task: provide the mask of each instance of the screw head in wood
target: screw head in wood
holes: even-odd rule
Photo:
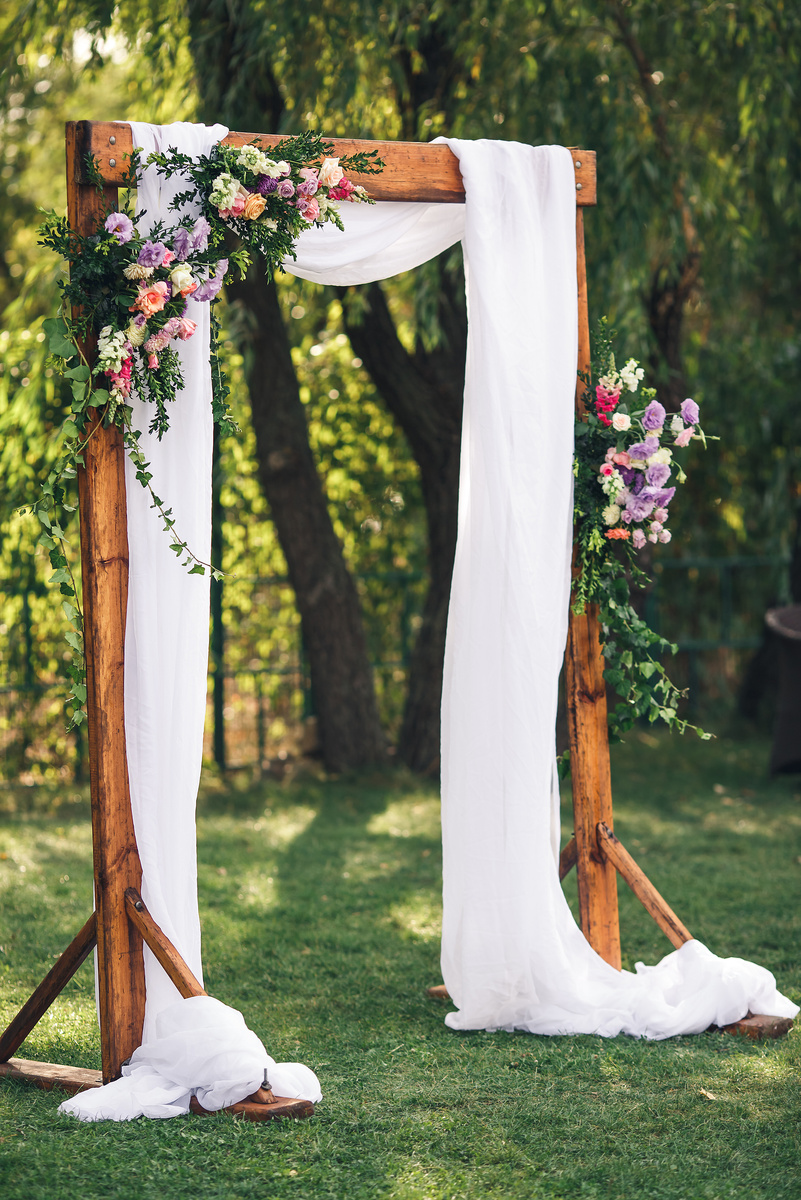
[[[112,158],[110,158],[109,163],[110,167],[112,167],[112,168],[116,166],[116,159]]]
[[[576,161],[575,163],[575,167],[576,169],[580,169],[582,165],[580,161]]]
[[[580,190],[582,189],[582,185],[581,182],[577,182],[576,186],[576,190]]]
[[[116,144],[116,138],[113,134],[109,139],[109,144],[114,145]]]

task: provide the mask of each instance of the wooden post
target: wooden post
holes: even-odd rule
[[[570,612],[565,668],[578,885],[581,928],[589,943],[611,965],[620,970],[621,960],[616,870],[600,851],[596,830],[601,821],[611,829],[613,820],[606,695],[599,631],[597,606],[591,604],[580,617]],[[590,367],[590,346],[583,220],[583,209],[577,206],[576,225],[579,332],[578,369],[587,372]],[[580,397],[584,386],[579,382],[577,390],[577,412],[581,412]]]
[[[141,887],[141,868],[135,839],[129,792],[124,722],[124,647],[127,599],[128,555],[123,443],[120,430],[96,425],[84,453],[84,466],[78,472],[87,690],[88,733],[92,816],[102,1068],[104,1082],[119,1077],[122,1064],[141,1043],[146,998],[141,935],[127,919],[125,889]],[[68,219],[73,230],[85,236],[94,232],[106,206],[114,212],[118,203],[118,187],[105,185],[101,192],[83,181],[84,123],[66,124]],[[95,348],[91,341],[81,348],[90,362]]]

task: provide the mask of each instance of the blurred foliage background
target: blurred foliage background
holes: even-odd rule
[[[5,779],[81,778],[85,748],[63,732],[61,607],[44,583],[49,571],[31,519],[23,514],[56,451],[63,398],[46,360],[41,321],[54,314],[59,267],[36,244],[40,208],[64,211],[63,124],[66,119],[221,120],[238,129],[428,140],[439,135],[587,146],[598,152],[599,205],[586,216],[591,319],[607,313],[623,354],[643,360],[669,409],[691,394],[701,406],[704,427],[721,439],[692,457],[690,480],[672,518],[674,541],[660,550],[649,605],[663,632],[688,647],[675,667],[717,719],[738,703],[750,719],[767,719],[776,651],[761,643],[764,608],[801,599],[801,434],[798,277],[801,264],[801,111],[798,94],[801,12],[792,2],[496,0],[433,2],[221,0],[121,0],[9,0],[0,21],[0,741]],[[325,514],[328,562],[341,556],[342,604],[363,632],[374,699],[387,742],[413,770],[436,769],[439,670],[455,520],[455,489],[464,321],[460,261],[453,254],[385,285],[339,293],[286,277],[278,284],[276,314],[294,382],[281,401],[308,439]],[[210,701],[209,755],[264,769],[315,745],[330,768],[374,759],[376,740],[360,746],[358,729],[338,758],[329,717],[316,732],[310,719],[338,694],[318,649],[327,615],[313,612],[294,562],[324,554],[315,544],[287,545],[266,461],[271,402],[257,396],[262,334],[254,291],[232,289],[225,311],[227,363],[241,435],[219,446],[215,505],[223,565],[230,574],[218,603],[216,704]],[[400,365],[392,382],[379,369],[388,359]]]

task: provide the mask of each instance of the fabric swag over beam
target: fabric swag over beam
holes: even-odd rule
[[[572,429],[577,367],[589,367],[582,208],[595,202],[595,161],[591,152],[505,143],[452,141],[426,145],[335,142],[334,153],[377,148],[387,167],[363,181],[380,204],[347,209],[344,234],[330,226],[302,234],[286,270],[321,283],[356,284],[407,271],[461,239],[466,257],[468,343],[458,542],[448,631],[443,707],[444,981],[459,1010],[446,1020],[454,1028],[520,1028],[542,1033],[591,1032],[665,1038],[767,1011],[788,1021],[797,1011],[762,968],[736,960],[719,960],[690,935],[614,838],[604,689],[596,613],[569,617]],[[171,1115],[179,1106],[222,1107],[247,1097],[248,1116],[277,1112],[257,1087],[262,1065],[276,1089],[306,1112],[319,1094],[314,1076],[299,1064],[275,1065],[242,1021],[203,993],[195,878],[194,807],[201,755],[208,619],[208,582],[181,571],[141,489],[125,474],[121,438],[113,427],[94,436],[80,480],[96,902],[96,914],[0,1041],[0,1060],[7,1060],[97,939],[103,1078],[113,1088],[72,1103],[81,1116]],[[176,505],[176,519],[200,549],[209,541],[210,436],[207,333],[181,347],[186,388],[175,407],[177,421],[162,443],[142,438],[160,492]],[[260,136],[189,125],[165,127],[85,122],[68,125],[69,216],[73,228],[89,234],[103,213],[100,198],[83,173],[87,152],[99,161],[106,205],[114,210],[127,154],[136,146],[202,155],[219,139],[241,146]],[[560,887],[554,732],[558,678],[566,640],[575,838],[562,853],[562,868],[578,867],[582,932],[572,920]],[[653,968],[621,973],[615,871],[623,873],[679,950]],[[163,218],[181,183],[144,172],[138,200],[151,222]],[[202,1063],[186,1049],[212,1038],[216,1049]],[[280,139],[260,137],[265,150]]]

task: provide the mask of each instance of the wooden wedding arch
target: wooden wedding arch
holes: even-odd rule
[[[99,429],[87,447],[79,485],[95,899],[93,914],[0,1038],[0,1073],[73,1093],[119,1077],[123,1063],[141,1043],[145,1002],[143,943],[147,944],[183,997],[205,994],[201,985],[147,911],[139,893],[142,875],[129,797],[123,706],[123,682],[128,560],[123,444],[120,432],[115,428]],[[582,931],[594,949],[617,970],[621,965],[616,876],[620,873],[676,948],[692,936],[614,835],[605,685],[596,608],[590,606],[582,617],[571,614],[565,665],[575,832],[560,854],[560,879],[576,866]],[[95,946],[97,950],[102,1073],[11,1057]],[[118,191],[133,144],[129,124],[82,121],[66,125],[67,198],[69,223],[80,235],[91,235],[106,212],[118,209]],[[334,155],[342,156],[366,149],[378,151],[386,166],[381,174],[361,179],[376,200],[460,203],[465,197],[457,160],[446,145],[334,140]],[[588,370],[590,361],[583,209],[596,204],[596,153],[574,148],[579,334],[578,369]],[[232,1109],[254,1120],[311,1114],[310,1102],[281,1099],[262,1089]],[[224,142],[238,147],[257,139],[266,150],[281,140],[277,136],[230,132]],[[778,1019],[751,1017],[731,1027],[760,1037],[768,1021],[775,1033]],[[103,183],[102,192],[86,178],[86,156],[96,159]],[[446,994],[441,984],[430,992]]]

